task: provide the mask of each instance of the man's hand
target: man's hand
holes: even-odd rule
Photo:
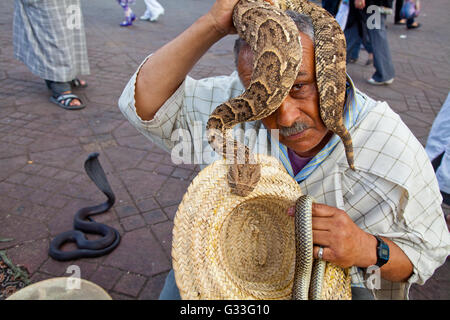
[[[345,211],[322,204],[314,203],[312,207],[312,221],[314,252],[314,258],[318,257],[319,246],[324,247],[323,254],[323,259],[345,268],[353,266],[366,267],[376,263],[376,239],[372,236],[364,231],[355,224]]]
[[[314,203],[312,207],[312,222],[314,251],[313,256],[318,259],[319,246],[324,247],[322,259],[333,263],[344,268],[352,266],[367,267],[376,263],[376,239],[372,236],[361,229],[353,222],[346,212],[339,209],[322,204]],[[292,217],[295,210],[291,208],[288,213]]]
[[[360,9],[360,10],[364,9],[364,8],[366,4],[365,5],[365,0],[355,0],[355,7],[356,9]]]
[[[359,266],[364,268],[376,264],[377,258],[376,251],[377,241],[375,237],[359,228],[351,219],[346,212],[339,209],[322,204],[313,203],[312,207],[313,251],[314,258],[318,258],[319,245],[324,248],[322,259],[326,261],[332,262],[341,267]],[[389,239],[383,238],[389,247],[390,253],[389,261],[381,267],[381,276],[385,279],[390,281],[399,282],[406,281],[411,275],[413,271],[413,265],[409,259],[399,246]],[[286,212],[291,216],[295,216],[295,208],[293,207]]]
[[[161,107],[177,89],[195,64],[211,46],[229,33],[236,32],[233,26],[232,19],[232,14],[234,6],[239,0],[217,0],[214,4],[209,12],[203,15],[182,33],[174,39],[155,52],[144,64],[140,70],[136,79],[135,100],[136,111],[142,120],[152,120],[154,116]]]
[[[233,8],[239,0],[217,0],[207,14],[212,20],[216,30],[223,35],[236,33],[236,29],[234,27],[232,19]]]

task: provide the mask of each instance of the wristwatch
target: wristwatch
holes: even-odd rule
[[[388,262],[389,258],[389,246],[384,242],[382,238],[376,235],[374,235],[377,240],[377,259],[376,266],[381,267]]]

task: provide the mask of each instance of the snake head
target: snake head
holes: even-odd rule
[[[231,193],[244,197],[251,193],[254,189],[260,179],[261,175],[261,168],[260,164],[231,164],[229,168],[227,177],[229,185],[231,189]]]

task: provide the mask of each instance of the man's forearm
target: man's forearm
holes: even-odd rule
[[[176,90],[183,81],[188,73],[205,52],[216,42],[222,38],[225,34],[215,29],[213,19],[208,13],[200,18],[191,26],[176,38],[155,52],[146,62],[142,67],[137,77],[135,95],[135,104],[138,115],[144,120],[151,120],[159,109],[164,103]]]
[[[384,265],[380,269],[381,273],[381,277],[387,280],[395,282],[403,282],[407,280],[411,276],[413,269],[412,263],[403,251],[392,241],[384,237],[383,239],[389,247],[390,253],[389,261]],[[377,241],[373,235],[367,234],[367,241],[365,246],[365,250],[364,263],[359,266],[366,267],[371,265],[375,265],[377,260],[376,251]]]

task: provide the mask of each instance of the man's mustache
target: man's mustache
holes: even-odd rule
[[[293,125],[289,127],[284,127],[282,126],[278,129],[281,131],[279,131],[282,136],[289,136],[297,134],[301,132],[309,127],[308,125],[300,121],[298,121],[293,124]]]

